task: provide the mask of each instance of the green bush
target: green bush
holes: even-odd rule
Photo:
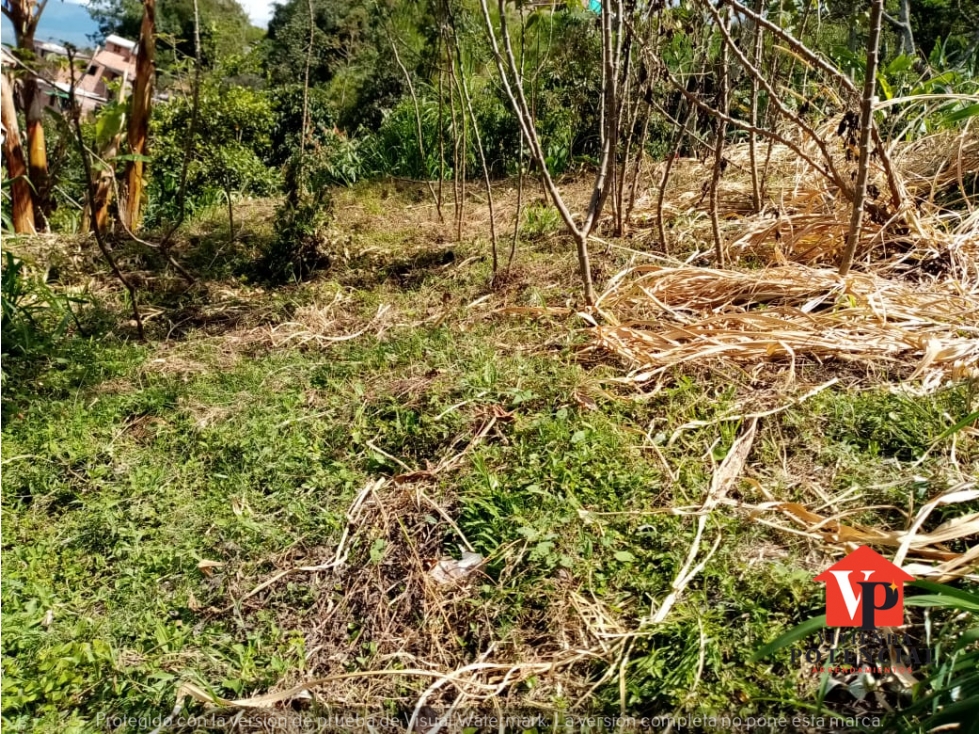
[[[423,161],[419,150],[417,125],[414,104],[410,97],[405,97],[385,115],[376,133],[364,135],[364,157],[372,174],[401,176],[407,178],[433,180],[439,177],[439,105],[435,99],[423,95],[419,100],[419,111],[422,123],[422,136],[425,156]],[[494,93],[483,93],[474,89],[471,94],[487,164],[493,177],[517,172],[520,131],[515,118],[505,103]],[[446,103],[442,109],[443,142],[445,149],[444,176],[449,179],[454,175],[452,158],[453,132],[451,112]],[[482,166],[473,132],[470,125],[466,137],[466,174],[468,179],[475,180],[483,177]]]
[[[368,159],[373,173],[399,176],[417,179],[437,179],[439,172],[439,111],[437,102],[423,97],[419,99],[419,110],[422,122],[422,134],[425,156],[423,161],[419,150],[416,118],[413,101],[409,97],[403,99],[385,115],[376,133],[367,137],[365,142]],[[451,119],[447,108],[443,108],[443,125],[447,142],[450,134]],[[450,175],[451,159],[446,164],[446,175]],[[451,143],[446,142],[447,150]]]
[[[311,149],[296,152],[286,167],[285,185],[286,199],[276,212],[273,238],[267,245],[257,273],[259,278],[274,284],[307,279],[315,270],[330,264],[326,249],[330,239],[328,229],[332,212],[331,188],[339,183],[352,183],[359,169],[356,145],[337,135],[333,145],[314,144]]]
[[[288,162],[299,146],[303,117],[303,88],[301,84],[277,85],[266,94],[271,106],[273,122],[270,132],[270,149],[268,161],[271,165],[282,166]],[[327,88],[313,86],[308,90],[307,109],[310,130],[317,136],[322,131],[333,131],[336,124],[336,114]]]
[[[361,151],[362,142],[355,138],[350,138],[334,130],[321,130],[319,135],[314,139],[306,152],[306,163],[310,186],[316,191],[336,185],[349,186],[365,177],[365,165]]]
[[[232,94],[212,83],[206,83],[201,91],[193,154],[188,168],[185,198],[186,213],[190,214],[222,202],[231,192],[265,197],[275,192],[280,184],[280,174],[268,164],[272,154],[272,134],[277,122],[271,102],[264,92],[237,87]],[[154,132],[147,218],[150,224],[176,220],[179,215],[179,189],[192,113],[192,100],[188,97],[177,97],[154,110]]]
[[[560,214],[554,207],[544,203],[532,203],[525,209],[523,221],[521,225],[520,232],[523,237],[531,240],[543,238],[557,231],[562,225]]]
[[[329,265],[329,258],[325,251],[328,243],[329,206],[317,199],[295,203],[288,201],[277,210],[275,221],[275,236],[267,246],[263,257],[258,266],[258,278],[273,284],[279,284],[304,280],[316,270]]]
[[[0,301],[2,305],[2,323],[0,327],[5,376],[9,365],[8,358],[28,359],[45,354],[66,331],[72,317],[68,300],[54,292],[46,283],[46,276],[29,268],[26,263],[9,252],[4,252],[0,285]]]

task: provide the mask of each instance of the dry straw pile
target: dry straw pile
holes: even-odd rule
[[[953,380],[979,376],[979,297],[947,283],[923,286],[856,272],[842,278],[833,271],[792,265],[747,271],[644,265],[620,273],[600,299],[599,307],[612,323],[595,329],[598,343],[623,358],[633,369],[636,380],[647,380],[674,366],[723,360],[747,366],[776,361],[793,368],[800,359],[854,361],[874,365],[885,363],[915,365],[912,375],[936,385],[949,375]]]
[[[888,366],[903,377],[920,378],[929,389],[947,381],[979,378],[979,208],[967,176],[979,166],[979,140],[965,131],[960,135],[943,134],[905,145],[893,146],[890,155],[906,200],[904,209],[882,221],[877,215],[886,208],[871,201],[857,252],[857,271],[841,278],[834,269],[846,238],[850,207],[826,179],[812,171],[789,150],[775,145],[768,159],[773,189],[762,212],[744,216],[747,178],[739,174],[748,156],[742,145],[729,152],[734,172],[726,178],[722,201],[728,252],[738,265],[725,271],[680,264],[650,264],[629,268],[613,278],[597,304],[604,323],[594,329],[597,344],[622,358],[638,382],[653,379],[676,366],[709,365],[722,361],[744,367],[781,362],[791,371],[799,364],[839,361]],[[677,240],[709,242],[703,198],[696,202],[689,190],[674,196],[668,210]],[[878,163],[874,193],[881,203],[888,197]]]

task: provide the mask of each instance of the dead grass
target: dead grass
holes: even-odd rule
[[[280,627],[304,630],[306,668],[292,670],[267,694],[229,701],[193,683],[183,683],[176,694],[240,711],[304,705],[310,694],[339,706],[394,706],[413,724],[431,706],[449,714],[463,708],[553,706],[555,701],[585,702],[600,684],[625,679],[630,642],[667,618],[676,599],[717,550],[722,538],[706,525],[710,513],[730,513],[773,530],[783,545],[762,541],[749,553],[749,566],[783,556],[786,538],[802,539],[809,554],[837,554],[865,542],[912,561],[917,574],[941,579],[966,575],[976,563],[976,546],[962,554],[951,548],[979,534],[975,512],[931,523],[935,508],[976,501],[975,485],[964,481],[904,518],[904,527],[881,530],[853,517],[882,510],[845,494],[830,497],[813,476],[798,502],[773,495],[746,465],[759,424],[856,370],[866,375],[886,365],[929,390],[953,380],[979,379],[979,297],[976,258],[977,212],[948,216],[935,191],[962,188],[962,173],[977,154],[973,143],[957,138],[943,141],[944,161],[926,144],[910,146],[895,155],[920,206],[899,229],[869,222],[859,249],[863,270],[841,278],[830,268],[842,245],[849,213],[833,192],[781,146],[772,150],[770,199],[761,213],[746,209],[745,150],[734,146],[722,190],[723,226],[732,259],[743,264],[723,271],[672,261],[635,265],[649,258],[654,190],[640,198],[632,237],[596,246],[596,268],[610,276],[592,324],[592,357],[610,353],[627,366],[629,388],[684,373],[705,380],[739,379],[749,397],[737,412],[719,419],[670,427],[670,444],[687,429],[736,420],[748,425],[720,465],[703,502],[662,512],[696,517],[697,535],[669,591],[638,624],[558,573],[538,589],[541,604],[528,606],[506,626],[503,587],[520,574],[506,546],[455,584],[442,584],[433,575],[448,543],[472,550],[456,524],[460,501],[437,477],[462,465],[466,446],[432,466],[407,467],[402,475],[368,482],[350,504],[337,546],[301,548],[256,563],[270,571],[261,579],[241,568],[231,585],[232,606],[207,610],[215,619],[233,611],[240,620],[274,609]],[[423,185],[392,185],[337,194],[337,227],[353,235],[338,246],[339,282],[313,290],[313,299],[281,309],[260,289],[235,283],[208,284],[208,293],[178,313],[148,311],[149,320],[171,318],[168,336],[195,334],[195,344],[174,339],[161,343],[142,370],[186,377],[233,368],[246,355],[274,350],[319,349],[354,339],[380,340],[392,330],[453,320],[460,330],[471,320],[530,314],[563,317],[554,328],[567,341],[567,319],[578,307],[572,247],[557,233],[545,243],[556,252],[524,261],[506,277],[473,285],[467,269],[486,254],[488,215],[481,187],[469,186],[463,239],[478,240],[479,253],[455,242],[451,201],[440,224]],[[693,160],[680,163],[666,199],[673,249],[695,260],[709,251],[709,225],[702,188],[706,164]],[[384,393],[408,406],[441,375],[426,372],[368,386],[368,396]],[[218,425],[232,413],[230,407],[185,405],[198,429]],[[492,428],[506,413],[472,413],[470,445],[493,438]],[[513,181],[497,187],[500,232],[516,210]],[[817,386],[788,401],[787,386],[805,369]],[[573,206],[586,202],[590,181],[564,181]],[[360,285],[379,291],[369,310],[351,295]],[[128,427],[135,440],[150,440],[155,426],[140,422]],[[598,410],[595,399],[575,392],[572,399],[585,410]],[[547,339],[498,349],[546,350]],[[392,284],[407,293],[395,305],[386,301]],[[250,719],[255,729],[279,726],[260,717]],[[453,260],[418,260],[434,251]],[[493,563],[495,582],[479,569]],[[263,203],[251,213],[262,217],[271,210]],[[530,181],[525,203],[537,195]],[[634,259],[623,271],[623,251]],[[298,589],[304,603],[289,603]],[[661,454],[668,476],[675,470]]]
[[[858,252],[863,271],[840,278],[833,270],[846,237],[850,209],[828,183],[783,145],[771,148],[769,196],[761,212],[746,215],[742,208],[749,191],[746,146],[732,146],[722,197],[723,227],[733,261],[752,265],[716,270],[676,263],[633,266],[612,277],[597,306],[606,323],[594,328],[595,344],[618,355],[641,383],[679,366],[732,364],[751,369],[773,362],[786,366],[791,381],[799,364],[845,362],[873,365],[914,366],[906,375],[932,389],[949,380],[979,379],[979,214],[973,210],[961,176],[979,149],[979,144],[963,135],[944,134],[908,145],[893,146],[893,165],[913,183],[905,187],[912,205],[886,221],[876,217],[880,207],[872,202]],[[694,257],[709,248],[709,221],[705,199],[695,182],[703,179],[706,163],[681,160],[667,197],[675,241],[698,243]],[[968,209],[953,216],[935,201],[939,192],[951,187],[958,189]],[[872,192],[883,203],[888,197],[878,162]],[[841,171],[852,165],[840,140],[835,162]]]
[[[941,285],[926,289],[869,275],[853,274],[842,279],[832,271],[790,266],[753,271],[722,271],[700,268],[645,265],[621,273],[599,299],[598,306],[612,324],[595,326],[596,343],[625,360],[640,381],[654,378],[672,367],[698,362],[728,361],[753,366],[769,361],[783,362],[792,373],[799,359],[856,361],[871,365],[883,361],[916,363],[913,376],[937,387],[946,376],[954,380],[979,377],[978,297]]]
[[[194,685],[184,684],[177,693],[178,701],[187,696],[210,704],[246,710],[268,709],[310,695],[336,706],[381,713],[394,704],[408,723],[434,707],[450,718],[455,712],[489,707],[514,710],[535,706],[545,711],[557,700],[582,700],[613,669],[630,635],[607,606],[556,580],[551,588],[541,590],[548,603],[535,614],[526,614],[501,637],[499,600],[479,588],[491,580],[478,569],[488,563],[504,564],[495,586],[504,587],[519,570],[508,565],[506,548],[454,583],[439,582],[433,572],[442,557],[446,537],[454,535],[461,548],[470,546],[452,520],[456,499],[450,495],[434,495],[434,472],[409,472],[392,480],[372,480],[354,499],[347,514],[347,526],[334,550],[312,551],[304,558],[281,559],[288,565],[242,596],[236,609],[263,608],[286,575],[313,591],[316,601],[293,620],[281,619],[280,623],[304,628],[307,650],[307,672],[289,675],[269,693],[242,700],[224,700]],[[337,672],[353,660],[359,661],[355,672]],[[535,683],[530,689],[520,685],[532,677]]]

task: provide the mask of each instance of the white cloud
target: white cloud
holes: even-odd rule
[[[265,28],[272,15],[272,6],[273,0],[239,0],[253,24],[260,27]],[[87,6],[88,0],[66,0],[66,1]]]
[[[254,25],[262,27],[266,27],[272,15],[272,0],[239,0]]]

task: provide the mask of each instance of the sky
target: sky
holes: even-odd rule
[[[71,43],[79,48],[91,47],[92,43],[88,36],[98,32],[98,28],[85,8],[75,3],[52,0],[46,7],[41,17],[35,37],[39,40]],[[4,15],[2,22],[2,40],[3,44],[12,46],[15,42],[13,26]]]
[[[249,16],[253,24],[260,27],[265,28],[272,14],[272,0],[239,0],[239,1]]]
[[[60,42],[67,41],[81,48],[90,46],[91,42],[88,36],[97,32],[97,27],[83,7],[87,0],[50,0],[41,18],[36,37],[40,40]],[[239,0],[254,25],[265,28],[272,14],[272,0]],[[13,45],[14,41],[13,27],[4,16],[2,23],[2,42],[7,45]]]

